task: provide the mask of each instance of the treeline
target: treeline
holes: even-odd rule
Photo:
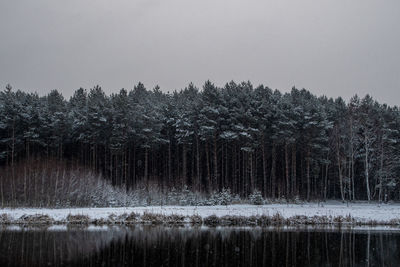
[[[9,85],[0,94],[0,164],[7,167],[7,177],[14,177],[22,171],[17,170],[17,163],[35,158],[68,160],[99,173],[111,180],[114,185],[122,185],[129,189],[140,187],[157,186],[164,192],[172,188],[182,188],[187,185],[193,191],[208,193],[228,188],[234,193],[247,196],[256,190],[260,190],[264,197],[294,199],[322,199],[333,198],[345,200],[398,200],[400,196],[399,180],[400,174],[400,114],[398,108],[380,104],[367,95],[361,99],[355,96],[347,103],[341,98],[316,97],[307,90],[293,88],[290,93],[284,93],[261,86],[254,88],[250,82],[229,82],[221,89],[207,80],[201,91],[192,84],[185,89],[171,93],[163,93],[158,86],[152,90],[147,90],[141,82],[129,91],[122,89],[118,93],[107,96],[99,85],[89,90],[79,88],[68,101],[56,90],[41,98],[38,94],[12,90]]]

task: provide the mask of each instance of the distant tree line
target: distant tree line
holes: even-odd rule
[[[122,185],[129,189],[140,187],[159,186],[163,191],[187,186],[194,191],[208,193],[228,188],[234,193],[246,196],[257,190],[268,198],[304,199],[379,200],[400,199],[400,178],[400,113],[398,107],[392,107],[376,102],[368,95],[361,99],[355,95],[348,104],[341,98],[317,97],[306,90],[293,88],[290,93],[282,93],[264,86],[253,87],[250,82],[229,82],[221,89],[208,80],[200,90],[190,83],[185,89],[171,93],[163,93],[158,86],[148,91],[141,82],[129,91],[123,89],[109,96],[98,86],[88,90],[78,88],[68,102],[56,89],[41,98],[38,94],[12,90],[9,85],[0,94],[0,165],[7,169],[7,175],[12,177],[18,172],[16,163],[39,157],[44,160],[59,159],[77,163],[108,178],[115,185]]]

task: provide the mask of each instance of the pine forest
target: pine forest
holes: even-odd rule
[[[347,103],[341,98],[317,97],[307,90],[293,88],[288,94],[262,86],[255,87],[249,82],[230,82],[221,88],[208,81],[199,89],[191,83],[185,89],[166,94],[157,87],[148,89],[140,82],[131,90],[120,89],[119,93],[107,95],[99,85],[89,89],[79,88],[68,101],[55,89],[46,96],[15,90],[9,85],[0,93],[0,191],[2,204],[16,202],[31,205],[50,205],[54,201],[62,201],[63,192],[72,191],[71,186],[83,186],[88,193],[100,184],[86,178],[92,176],[103,181],[100,185],[127,192],[139,189],[147,191],[156,189],[162,195],[174,190],[185,190],[205,195],[227,190],[243,199],[256,192],[269,199],[304,200],[317,200],[336,199],[344,201],[362,200],[375,201],[400,200],[400,113],[398,108],[379,103],[368,95],[362,98],[355,96]],[[33,203],[39,197],[42,204]]]

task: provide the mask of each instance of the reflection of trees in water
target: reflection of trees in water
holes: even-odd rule
[[[318,231],[314,230],[294,231],[288,231],[276,229],[245,228],[174,228],[146,226],[136,226],[131,228],[121,227],[113,227],[106,231],[88,231],[76,229],[65,231],[0,231],[0,265],[5,266],[11,262],[15,265],[30,266],[45,265],[49,262],[54,266],[70,263],[75,265],[98,266],[119,266],[123,265],[142,266],[256,266],[382,266],[390,265],[397,266],[400,262],[398,251],[400,247],[400,233],[365,231]]]
[[[109,228],[105,231],[89,231],[82,228],[75,227],[60,231],[47,231],[46,228],[21,228],[18,230],[0,230],[0,266],[42,266],[46,265],[53,266],[61,266],[78,258],[88,257],[92,254],[100,251],[110,244],[114,240],[123,238],[127,233],[121,228]]]

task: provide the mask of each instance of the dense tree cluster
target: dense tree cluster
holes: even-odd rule
[[[14,172],[16,163],[38,157],[45,159],[56,158],[76,162],[102,174],[116,185],[123,185],[127,188],[158,186],[163,190],[188,186],[191,190],[208,193],[228,188],[234,193],[247,196],[257,190],[265,197],[295,199],[317,199],[336,198],[344,200],[366,199],[375,200],[399,199],[400,155],[400,113],[398,108],[380,104],[367,95],[361,99],[355,96],[347,103],[340,98],[334,99],[315,96],[306,90],[292,89],[290,93],[282,93],[263,86],[253,87],[250,82],[229,82],[221,89],[207,80],[201,91],[192,84],[185,89],[171,93],[162,93],[158,87],[148,91],[141,82],[130,91],[124,89],[108,97],[98,85],[89,90],[79,88],[67,102],[56,89],[43,98],[34,93],[15,91],[9,85],[0,94],[0,164]]]

